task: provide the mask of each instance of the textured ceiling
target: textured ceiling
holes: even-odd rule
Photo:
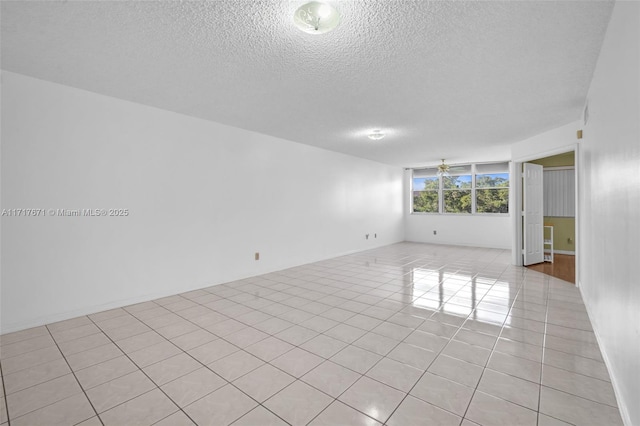
[[[332,150],[400,166],[434,164],[442,157],[451,162],[507,158],[507,144],[579,118],[613,5],[612,1],[411,1],[369,0],[331,2],[341,14],[341,25],[325,35],[307,35],[292,25],[292,14],[300,3],[292,1],[213,1],[1,1],[2,69]],[[365,134],[373,128],[383,128],[388,136],[380,141],[370,141]]]

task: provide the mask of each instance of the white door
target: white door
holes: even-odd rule
[[[524,191],[523,229],[524,231],[524,257],[523,262],[524,266],[544,262],[543,240],[544,236],[543,219],[543,166],[529,163],[524,163],[523,175],[524,179],[523,185]]]

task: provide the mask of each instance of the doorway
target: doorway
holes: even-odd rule
[[[543,203],[544,255],[539,262],[526,267],[575,284],[578,282],[576,277],[577,241],[577,177],[576,150],[527,160],[515,165],[519,171],[528,163],[543,167]],[[517,247],[527,247],[522,243],[528,237],[524,235],[525,227],[521,221],[516,227],[518,238]],[[517,205],[523,206],[525,187],[520,184],[517,190],[518,194],[516,198]],[[516,261],[523,265],[522,257],[525,252],[523,248],[516,257]],[[523,211],[523,221],[525,215]]]

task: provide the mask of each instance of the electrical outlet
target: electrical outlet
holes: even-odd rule
[[[256,252],[254,256],[256,261],[260,260],[260,253],[258,252]]]
[[[435,230],[433,230],[433,235],[437,235],[437,231]]]

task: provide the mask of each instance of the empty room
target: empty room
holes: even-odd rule
[[[103,425],[499,426],[640,425],[640,281],[634,269],[640,252],[640,1],[269,0],[47,1],[0,1],[1,123],[0,426]]]

